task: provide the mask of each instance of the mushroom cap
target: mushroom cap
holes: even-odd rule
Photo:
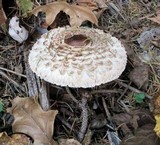
[[[109,34],[102,31],[102,30],[85,27],[76,28],[68,27],[61,27],[63,28],[58,28],[51,30],[47,33],[43,34],[39,40],[34,44],[31,51],[29,55],[29,64],[32,71],[36,73],[39,77],[50,83],[62,86],[66,86],[80,88],[85,88],[92,87],[109,82],[118,78],[124,70],[127,62],[127,57],[125,49],[117,38],[113,37]]]

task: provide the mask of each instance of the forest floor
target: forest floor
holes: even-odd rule
[[[89,94],[88,102],[83,104],[83,98],[80,96],[83,94],[83,90],[79,89],[67,88],[49,84],[50,83],[45,84],[47,87],[50,107],[48,108],[58,110],[59,113],[55,119],[53,136],[54,140],[74,138],[76,140],[82,141],[82,144],[87,145],[110,145],[114,144],[129,145],[160,145],[160,142],[156,134],[154,129],[156,125],[160,127],[155,117],[160,111],[160,57],[160,4],[159,0],[111,0],[106,2],[107,8],[101,11],[98,20],[99,25],[98,28],[118,38],[126,48],[128,60],[126,68],[119,79],[97,87],[86,89]],[[1,25],[0,34],[0,132],[7,132],[9,136],[13,133],[11,129],[13,118],[6,112],[7,108],[11,107],[11,101],[18,96],[24,98],[30,96],[30,92],[27,69],[27,60],[26,56],[40,34],[34,31],[35,29],[34,25],[35,19],[31,18],[26,18],[22,19],[19,15],[21,24],[29,31],[29,38],[21,44],[12,39],[8,32],[9,25],[9,21],[15,13],[5,6],[4,10],[8,19],[5,25]],[[79,107],[78,103],[85,106],[83,108]],[[80,137],[79,129],[82,131],[82,137]],[[82,128],[85,127],[86,119],[87,119],[86,130]],[[160,133],[160,129],[155,131]],[[63,24],[67,21],[61,21]],[[85,116],[87,112],[87,118]]]

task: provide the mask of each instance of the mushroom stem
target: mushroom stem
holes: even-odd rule
[[[82,118],[82,122],[80,130],[78,134],[78,138],[80,142],[82,142],[84,138],[88,125],[88,112],[87,97],[88,99],[90,95],[89,95],[87,91],[83,91],[82,89],[82,98],[81,102],[76,99],[73,95],[68,87],[66,87],[66,90],[69,95],[74,102],[78,105],[80,106],[78,107],[82,110],[81,114]]]
[[[81,143],[84,138],[88,125],[88,111],[87,102],[87,98],[84,96],[83,96],[80,106],[82,110],[82,115],[81,113],[82,118],[82,122],[79,134],[78,135],[79,140]]]

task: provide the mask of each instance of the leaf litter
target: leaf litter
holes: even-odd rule
[[[36,98],[32,97],[28,98],[22,98],[16,97],[12,102],[12,108],[9,108],[8,107],[7,112],[11,113],[14,117],[14,121],[12,126],[13,130],[14,133],[19,132],[26,134],[33,138],[35,144],[41,143],[45,145],[46,144],[57,145],[57,143],[52,139],[53,129],[54,129],[53,126],[55,118],[58,112],[57,110],[53,110],[43,111],[37,101]]]
[[[4,37],[0,37],[0,94],[5,108],[12,106],[9,110],[14,117],[14,122],[11,124],[9,117],[3,117],[6,113],[4,108],[0,115],[1,130],[5,130],[9,135],[15,132],[20,132],[30,136],[29,140],[36,143],[45,142],[53,144],[80,144],[78,136],[83,120],[82,111],[77,102],[81,102],[81,89],[72,89],[68,93],[64,87],[47,84],[48,91],[44,92],[45,85],[31,73],[26,64],[27,60],[26,56],[33,43],[42,34],[43,28],[46,32],[50,29],[57,27],[57,24],[64,26],[69,25],[76,27],[81,25],[98,27],[106,32],[108,32],[120,39],[127,49],[128,58],[128,62],[126,70],[121,76],[119,80],[93,88],[87,90],[90,92],[94,91],[99,93],[91,93],[87,105],[89,115],[86,133],[82,144],[103,145],[116,143],[120,140],[122,145],[126,145],[143,144],[147,145],[154,144],[159,144],[155,131],[159,136],[159,114],[160,110],[159,97],[154,98],[158,93],[160,89],[159,42],[160,39],[159,34],[159,1],[150,1],[146,0],[136,1],[127,1],[99,0],[101,1],[91,0],[86,1],[80,0],[65,1],[53,3],[55,0],[47,1],[36,1],[33,6],[32,1],[25,1],[17,0],[17,5],[9,8],[12,13],[8,13],[4,7],[3,8],[7,19],[11,19],[16,14],[19,19],[19,26],[23,26],[29,33],[29,38],[20,45],[6,33],[3,24],[1,27],[1,33]],[[44,112],[38,104],[49,102],[51,114],[46,115],[48,111]],[[31,87],[33,89],[32,93],[39,97],[39,102],[29,96]],[[10,135],[8,138],[6,133],[2,134],[6,136],[8,143],[13,139]],[[12,125],[13,132],[3,128],[9,128],[6,124]],[[46,14],[46,19],[42,19],[38,12]],[[43,100],[42,94],[49,96],[49,100]],[[19,9],[18,13],[14,12],[14,8]],[[38,17],[31,16],[31,11]],[[43,131],[39,130],[39,126],[45,129]],[[152,100],[145,96],[153,96]],[[50,10],[55,14],[50,15]],[[57,112],[53,110],[60,111],[56,117]],[[4,140],[0,136],[0,142]],[[99,12],[97,19],[95,15]],[[74,101],[70,98],[75,97]],[[86,22],[84,21],[89,21],[93,24]],[[15,98],[19,96],[24,98]],[[37,92],[41,92],[38,96]],[[46,127],[48,124],[48,131]],[[46,134],[48,138],[46,140]],[[29,79],[32,81],[27,81]]]

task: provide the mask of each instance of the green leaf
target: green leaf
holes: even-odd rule
[[[28,14],[29,13],[32,11],[33,6],[33,2],[30,0],[16,0],[17,4],[19,8],[22,12],[22,14],[25,18]]]
[[[145,94],[143,93],[136,93],[133,95],[137,103],[142,103],[145,97]]]
[[[4,104],[0,99],[0,111],[1,113],[4,109]]]

